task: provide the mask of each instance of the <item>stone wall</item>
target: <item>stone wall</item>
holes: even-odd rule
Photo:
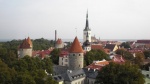
[[[70,53],[69,56],[69,69],[73,70],[81,68],[83,68],[83,63],[84,65],[83,60],[84,62],[83,53]]]

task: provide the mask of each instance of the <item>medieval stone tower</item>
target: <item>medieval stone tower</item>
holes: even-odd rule
[[[86,22],[85,29],[83,31],[83,42],[86,42],[84,41],[89,40],[90,43],[91,41],[91,29],[89,27],[88,17],[88,13],[87,11],[86,18]],[[88,32],[88,36],[89,36],[87,40],[87,34]]]
[[[76,36],[69,51],[69,69],[72,70],[83,68],[84,61],[83,50],[79,42],[77,37]]]
[[[27,55],[30,56],[32,56],[32,49],[33,45],[32,47],[32,42],[30,38],[28,36],[27,40],[26,37],[20,46],[19,45],[18,52],[18,57],[21,58],[22,58]]]
[[[64,44],[62,40],[59,38],[58,39],[55,44],[55,48],[61,48],[59,49],[64,48]]]

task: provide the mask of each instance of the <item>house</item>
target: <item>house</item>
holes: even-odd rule
[[[64,84],[85,84],[85,80],[86,76],[84,70],[82,69],[78,69],[74,70],[68,70],[63,74],[60,75],[64,78]]]
[[[51,50],[50,52],[50,50],[41,50],[43,51],[37,50],[39,51],[32,51],[32,57],[38,57],[42,59],[47,58],[45,57],[50,57]]]
[[[109,61],[107,61],[104,59],[101,61],[92,61],[94,62],[86,67],[86,68],[91,69],[95,70],[93,69],[98,70],[100,71],[102,68],[103,67],[109,64]]]
[[[68,60],[69,52],[64,50],[62,50],[60,55],[59,58],[59,65],[62,66],[68,66]]]
[[[101,61],[93,61],[93,63],[84,68],[84,70],[86,74],[86,80],[85,80],[87,84],[94,84],[94,83],[96,80],[97,74],[98,76],[98,70],[99,72],[102,68],[103,67],[109,64],[109,61],[107,61],[104,59]]]
[[[106,44],[105,49],[109,49],[111,51],[109,52],[114,52],[118,49],[119,49],[118,45],[114,44]]]
[[[93,44],[92,46],[91,44],[91,49],[96,50],[100,50],[104,51],[104,47],[103,49],[102,45],[98,44]]]
[[[137,40],[135,43],[135,47],[138,48],[136,47],[146,49],[150,49],[150,40]]]
[[[145,77],[145,83],[143,84],[150,84],[150,67],[148,71],[144,70],[142,70],[142,73]]]
[[[121,56],[123,55],[112,55],[111,57],[110,55],[111,61],[109,62],[114,62],[120,64],[124,64],[125,63],[125,59]]]

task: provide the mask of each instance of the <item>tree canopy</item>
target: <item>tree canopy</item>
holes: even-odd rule
[[[149,58],[150,58],[150,50],[146,50],[142,53],[144,53],[146,59]]]
[[[59,63],[59,56],[61,52],[61,50],[59,49],[52,49],[54,50],[50,53],[51,57],[53,63],[58,65]]]
[[[99,71],[96,81],[96,84],[144,84],[145,80],[144,82],[144,74],[143,76],[141,72],[138,68],[138,66],[129,64],[130,63],[127,63],[123,65],[118,64],[114,63],[109,63],[111,64],[104,66],[106,67],[103,67],[101,71]]]
[[[0,84],[57,84],[57,82],[53,80],[51,76],[48,76],[45,72],[45,71],[52,75],[53,72],[53,68],[52,70],[53,65],[52,60],[49,58],[41,59],[37,57],[33,58],[33,57],[26,56],[20,59],[18,59],[17,55],[17,51],[18,47],[22,42],[22,40],[11,40],[13,41],[4,42],[0,42]],[[32,40],[34,48],[34,50],[43,50],[47,49],[51,46],[53,46],[53,42],[52,40],[50,41],[43,38],[39,39]]]
[[[131,48],[129,42],[123,42],[121,45],[121,47],[128,48],[126,49]]]
[[[132,54],[124,49],[118,49],[117,51],[116,49],[116,54],[122,55],[124,59],[125,58],[126,60],[133,61],[134,58]]]
[[[87,52],[85,56],[84,57],[85,66],[90,64],[95,60],[103,60],[104,59],[109,60],[109,57],[104,51],[100,50],[92,50],[88,52]]]

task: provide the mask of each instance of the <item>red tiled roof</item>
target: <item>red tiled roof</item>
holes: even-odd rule
[[[56,42],[57,44],[61,44],[62,42],[62,41],[59,37],[58,40]]]
[[[119,63],[120,64],[125,63],[125,59],[120,55],[114,55],[113,60],[112,58],[112,62]]]
[[[61,51],[60,56],[61,57],[68,56],[69,52],[67,51]]]
[[[100,70],[103,69],[101,68],[109,64],[109,61],[105,61],[107,60],[103,61],[96,61],[91,64],[85,68],[95,69]]]
[[[30,45],[26,39],[25,37],[25,39],[22,43],[19,48],[31,48]]]
[[[75,37],[74,42],[73,42],[69,51],[71,53],[83,53],[83,50],[79,42],[77,37]]]
[[[150,40],[137,40],[136,44],[137,43],[141,43],[150,44]]]
[[[134,49],[132,50],[127,50],[131,53],[143,52],[141,51],[143,50],[138,49]]]
[[[100,45],[91,45],[91,49],[98,50],[103,50],[104,51],[103,47]]]
[[[39,56],[39,57],[44,58],[45,56],[50,54],[52,52],[48,50],[43,50],[45,51],[32,51],[32,56],[40,55]]]

